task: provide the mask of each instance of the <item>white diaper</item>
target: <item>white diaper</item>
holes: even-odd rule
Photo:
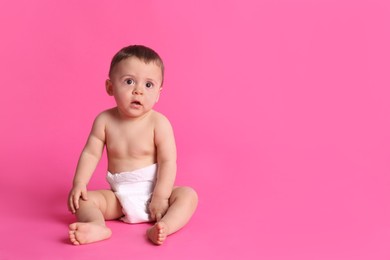
[[[157,171],[157,164],[154,164],[147,167],[130,172],[126,172],[114,174],[108,172],[106,178],[119,201],[120,201],[124,215],[121,220],[128,223],[134,223],[151,222],[148,207],[154,187]]]

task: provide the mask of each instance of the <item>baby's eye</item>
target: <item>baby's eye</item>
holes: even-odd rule
[[[147,88],[149,88],[153,87],[153,83],[149,82],[147,82],[146,85]]]
[[[135,82],[131,79],[127,79],[125,82],[126,84],[131,85]]]

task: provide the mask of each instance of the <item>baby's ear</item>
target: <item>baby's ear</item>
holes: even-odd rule
[[[113,95],[113,88],[112,83],[110,79],[107,79],[105,83],[106,89],[107,94],[111,96]]]
[[[162,91],[162,87],[160,87],[158,95],[156,100],[155,103],[157,103],[160,97],[161,91]]]

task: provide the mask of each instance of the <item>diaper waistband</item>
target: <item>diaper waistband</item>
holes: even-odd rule
[[[133,183],[149,181],[154,181],[156,177],[157,171],[157,164],[154,164],[149,166],[129,172],[125,172],[113,174],[109,172],[107,174],[106,178],[110,185],[126,183]]]

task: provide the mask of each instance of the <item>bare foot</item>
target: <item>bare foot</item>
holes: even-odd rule
[[[160,221],[161,222],[158,222],[153,226],[147,230],[147,235],[149,239],[152,242],[157,245],[162,245],[168,235],[168,227],[165,223]]]
[[[111,230],[105,226],[99,225],[100,224],[88,223],[77,222],[72,224],[69,227],[69,238],[71,242],[75,245],[79,245],[84,244],[95,242],[102,240],[107,239],[111,236]]]

